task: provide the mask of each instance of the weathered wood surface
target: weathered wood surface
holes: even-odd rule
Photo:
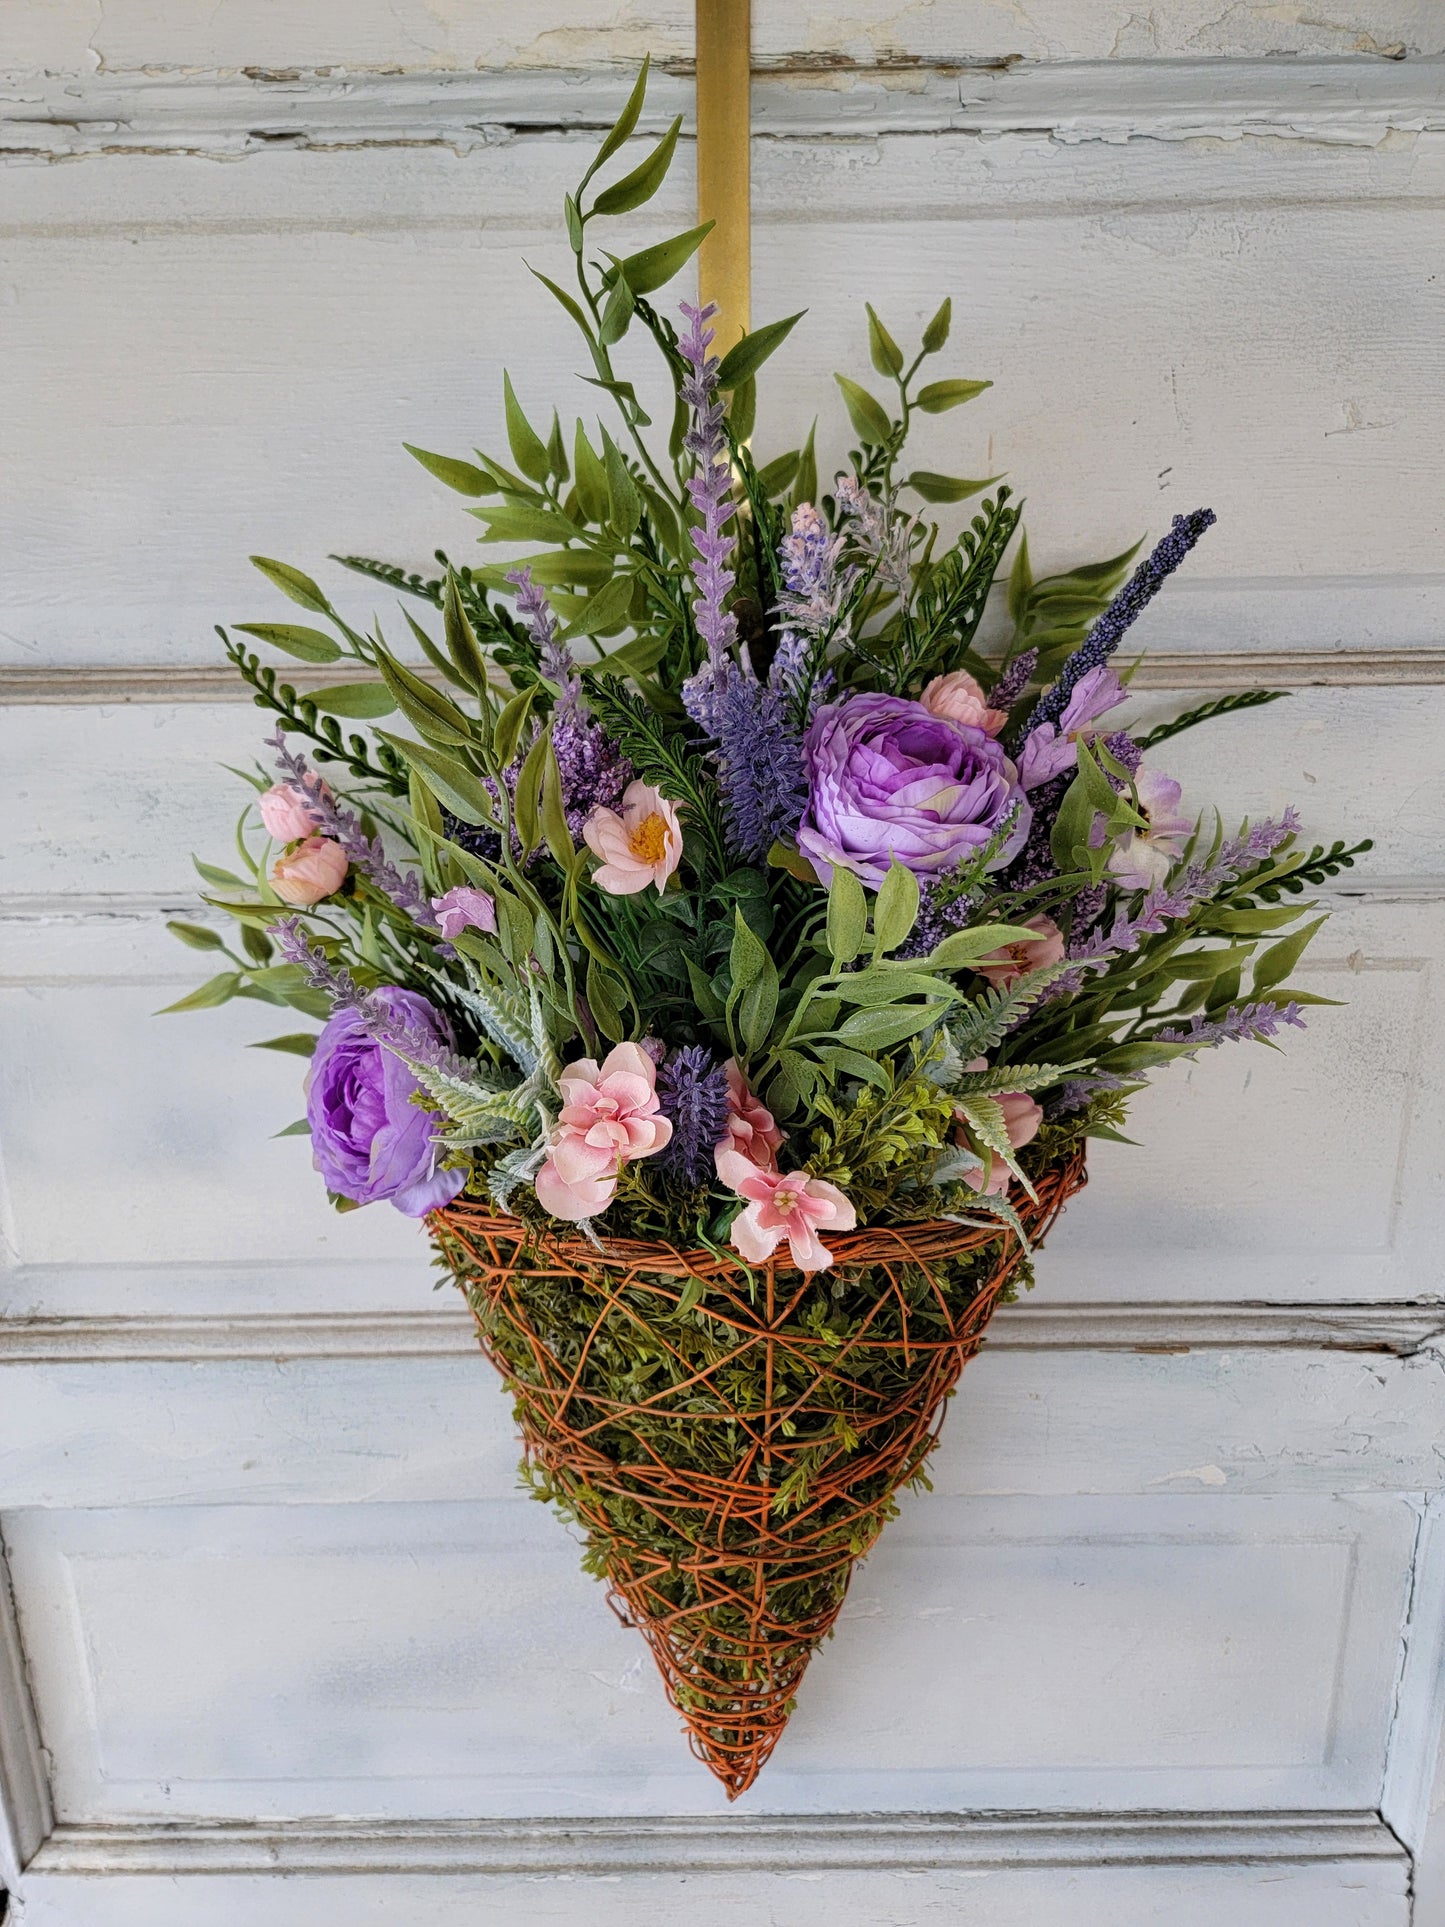
[[[884,1927],[1408,1927],[1441,1927],[1442,1489],[1441,742],[1445,591],[1438,464],[1445,414],[1437,228],[1445,180],[1445,32],[1426,0],[1135,7],[1116,0],[853,6],[841,17],[755,0],[756,314],[811,311],[767,381],[768,454],[819,416],[825,463],[845,450],[830,372],[864,367],[864,296],[902,333],[952,292],[956,365],[998,385],[919,442],[928,465],[1007,478],[1028,496],[1035,562],[1050,568],[1108,552],[1203,500],[1222,522],[1137,632],[1166,659],[1145,715],[1214,688],[1282,677],[1290,702],[1168,746],[1166,764],[1233,817],[1299,804],[1311,835],[1377,836],[1305,981],[1338,997],[1282,1055],[1222,1053],[1159,1082],[1039,1260],[1039,1289],[966,1376],[933,1475],[867,1565],[755,1806],[794,1814],[781,1846],[716,1827],[712,1784],[690,1767],[635,1639],[613,1623],[555,1521],[517,1498],[507,1401],[431,1280],[417,1228],[384,1211],[334,1218],[297,1143],[268,1136],[299,1113],[297,1061],[240,1048],[298,1023],[255,1007],[153,1020],[207,965],[163,936],[163,913],[194,913],[190,850],[224,858],[236,803],[218,763],[254,755],[261,713],[214,699],[212,622],[286,616],[244,555],[269,551],[323,573],[333,548],[423,564],[439,542],[470,557],[475,526],[399,447],[500,445],[500,367],[537,412],[555,395],[590,413],[567,326],[526,271],[556,252],[559,202],[646,47],[661,63],[650,126],[688,104],[692,7],[656,0],[584,22],[574,6],[175,4],[55,4],[7,19],[1,85],[0,810],[0,1514],[60,1821],[22,1885],[21,1927],[286,1927],[499,1918],[527,1927],[671,1917]],[[24,1859],[47,1821],[17,1666],[0,1681],[0,1836]],[[477,1815],[674,1815],[681,1843],[530,1828],[525,1872]],[[823,1839],[828,1814],[1011,1808],[931,1852],[875,1822]],[[693,157],[684,142],[675,184],[622,245],[687,225]],[[329,572],[354,613],[388,600]],[[1097,1814],[1028,1831],[1026,1807]]]

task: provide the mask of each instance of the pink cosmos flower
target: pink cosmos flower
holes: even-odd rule
[[[1145,828],[1127,833],[1110,853],[1106,868],[1124,890],[1147,890],[1162,883],[1177,860],[1195,825],[1178,811],[1183,789],[1177,781],[1142,766],[1135,775],[1140,810],[1147,820]]]
[[[777,1151],[786,1135],[777,1125],[773,1116],[751,1090],[735,1060],[729,1059],[725,1067],[728,1096],[728,1113],[725,1136],[717,1145],[715,1154],[720,1176],[722,1172],[721,1158],[728,1153],[736,1154],[758,1169],[777,1171]]]
[[[656,788],[635,779],[623,793],[621,813],[600,806],[592,811],[582,829],[587,846],[603,861],[592,877],[597,886],[613,895],[635,895],[654,882],[660,895],[680,862],[684,843],[676,809]]]
[[[958,670],[932,679],[925,687],[920,700],[933,715],[981,728],[989,737],[996,737],[1007,721],[1008,711],[991,708],[979,682],[966,671]]]
[[[719,1177],[748,1202],[733,1223],[730,1241],[749,1264],[765,1263],[786,1237],[793,1262],[803,1272],[815,1272],[832,1264],[832,1254],[817,1236],[820,1229],[847,1230],[856,1226],[856,1211],[843,1192],[830,1183],[801,1172],[782,1173],[761,1169],[739,1152],[718,1151]]]
[[[592,1058],[568,1064],[558,1079],[563,1103],[545,1161],[534,1180],[538,1200],[553,1217],[575,1222],[594,1217],[612,1201],[621,1167],[632,1160],[652,1155],[666,1147],[672,1136],[672,1123],[660,1113],[654,1061],[638,1044],[617,1044],[600,1067]]]
[[[268,835],[278,842],[284,844],[308,837],[319,828],[320,819],[307,792],[330,799],[332,791],[314,772],[308,772],[305,788],[295,783],[276,783],[258,799],[258,810]]]
[[[1025,926],[1039,933],[1034,939],[1015,942],[980,958],[972,967],[996,988],[1008,988],[1030,971],[1062,961],[1065,947],[1062,931],[1048,916],[1040,914],[1028,919]]]
[[[432,899],[431,904],[441,936],[448,942],[466,928],[473,927],[494,934],[498,928],[494,898],[487,892],[471,886],[456,886],[441,896]]]
[[[339,844],[327,838],[311,835],[278,858],[271,871],[270,880],[278,895],[286,902],[298,907],[309,907],[336,892],[344,881],[348,870],[348,858]]]

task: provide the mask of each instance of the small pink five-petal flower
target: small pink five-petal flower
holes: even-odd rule
[[[553,1217],[575,1222],[593,1217],[610,1203],[623,1165],[662,1150],[672,1137],[672,1123],[661,1114],[656,1089],[656,1067],[651,1057],[635,1042],[616,1045],[599,1069],[595,1060],[583,1059],[566,1066],[559,1079],[562,1106],[545,1161],[534,1180],[538,1200]]]
[[[762,1169],[740,1152],[719,1149],[717,1156],[719,1177],[747,1202],[730,1229],[732,1245],[749,1264],[768,1262],[784,1239],[788,1242],[793,1263],[802,1271],[812,1273],[830,1266],[834,1257],[818,1236],[819,1229],[848,1230],[856,1225],[856,1211],[846,1195],[832,1184],[802,1172],[785,1173]]]
[[[621,813],[600,806],[594,809],[582,829],[587,846],[603,861],[591,879],[598,887],[612,895],[635,895],[654,883],[661,895],[682,857],[683,839],[676,809],[657,789],[638,779],[629,784],[623,795]]]
[[[1118,885],[1125,890],[1146,890],[1161,885],[1179,858],[1195,826],[1190,818],[1180,813],[1182,785],[1161,773],[1142,767],[1135,774],[1135,789],[1146,826],[1125,835],[1110,853],[1106,866]]]

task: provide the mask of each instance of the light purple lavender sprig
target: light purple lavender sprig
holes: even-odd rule
[[[1071,944],[1069,955],[1078,968],[1066,973],[1051,987],[1046,1002],[1079,993],[1089,969],[1106,968],[1117,957],[1137,949],[1146,936],[1163,934],[1168,922],[1181,920],[1225,886],[1266,860],[1300,830],[1300,819],[1292,806],[1277,820],[1265,819],[1224,842],[1212,860],[1191,862],[1179,875],[1145,893],[1132,915],[1121,907],[1108,927],[1097,929]]]
[[[1186,1026],[1169,1026],[1152,1033],[1155,1041],[1187,1044],[1199,1049],[1214,1047],[1226,1041],[1266,1041],[1276,1036],[1282,1024],[1304,1029],[1306,1025],[1299,1004],[1293,1001],[1280,1005],[1265,1000],[1230,1006],[1219,1019],[1211,1019],[1201,1014],[1194,1015]]]
[[[400,870],[387,858],[381,839],[367,837],[358,816],[338,805],[304,758],[287,747],[283,725],[267,740],[277,751],[276,765],[316,819],[318,832],[334,840],[344,851],[350,864],[366,876],[386,898],[420,927],[429,930],[436,927],[429,899],[414,872]]]
[[[718,387],[719,359],[709,353],[716,332],[707,325],[718,311],[715,303],[700,307],[684,302],[681,311],[691,325],[678,346],[690,369],[679,390],[693,417],[683,443],[698,466],[685,485],[703,524],[690,530],[694,554],[692,574],[698,592],[692,608],[707,654],[702,670],[684,688],[696,687],[695,702],[705,711],[711,686],[729,659],[737,638],[736,618],[724,606],[737,578],[727,564],[736,547],[736,538],[724,532],[734,515],[731,460],[725,427],[725,408]]]
[[[310,941],[299,917],[282,918],[270,926],[270,934],[283,961],[301,968],[309,986],[327,996],[334,1010],[355,1009],[369,1035],[403,1057],[452,1077],[467,1078],[475,1069],[430,1032],[407,1025],[370,993],[362,990],[346,966],[331,962],[321,944]]]
[[[541,673],[561,690],[552,714],[552,745],[557,762],[565,813],[570,834],[578,840],[589,815],[598,807],[616,809],[635,771],[613,738],[587,712],[583,701],[581,678],[568,646],[559,634],[557,619],[543,590],[533,582],[530,569],[523,568],[510,572],[507,579],[516,589],[516,603],[539,650]]]

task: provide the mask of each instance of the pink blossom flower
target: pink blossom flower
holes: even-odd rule
[[[990,708],[980,683],[967,671],[957,670],[933,679],[923,689],[921,701],[933,715],[978,727],[991,737],[996,737],[1007,721],[1008,711]]]
[[[1002,1110],[1005,1132],[1011,1148],[1017,1150],[1030,1142],[1037,1134],[1043,1120],[1043,1109],[1029,1094],[1022,1092],[996,1093],[996,1100]],[[985,1184],[983,1161],[962,1173],[962,1180],[985,1194],[1001,1194],[1006,1191],[1012,1175],[1003,1159],[994,1155],[991,1172]],[[988,1069],[986,1058],[980,1056],[965,1064],[965,1071],[977,1073]],[[955,1134],[957,1143],[971,1148],[962,1114]]]
[[[278,858],[271,871],[270,880],[278,895],[287,903],[300,907],[309,907],[336,892],[344,881],[348,870],[348,857],[339,844],[327,838],[311,835]]]
[[[258,810],[267,833],[276,841],[284,844],[308,837],[319,828],[320,818],[305,790],[296,783],[276,783],[259,798]],[[331,797],[330,788],[312,773],[308,781],[316,793]]]
[[[786,1138],[772,1115],[751,1090],[735,1060],[730,1059],[724,1067],[729,1101],[725,1136],[717,1145],[715,1153],[720,1176],[722,1172],[721,1158],[728,1153],[737,1154],[756,1168],[773,1171],[777,1169],[777,1152]]]
[[[637,779],[623,792],[621,813],[602,807],[594,809],[583,827],[584,841],[603,862],[592,878],[599,888],[613,895],[635,895],[654,882],[660,895],[680,862],[684,843],[676,809],[657,789]]]
[[[430,899],[441,936],[448,942],[466,928],[473,927],[494,934],[498,928],[494,898],[487,892],[471,886],[456,886],[441,896]]]
[[[652,1155],[666,1147],[672,1135],[672,1123],[660,1113],[654,1061],[638,1044],[617,1044],[600,1067],[592,1058],[568,1064],[559,1077],[562,1105],[546,1159],[534,1181],[538,1200],[552,1216],[572,1222],[592,1218],[611,1202],[622,1167],[632,1160]]]
[[[1177,781],[1141,766],[1134,777],[1140,809],[1146,820],[1145,828],[1128,832],[1110,853],[1106,866],[1121,888],[1127,890],[1147,890],[1163,883],[1195,827],[1192,821],[1178,812],[1183,789]]]
[[[979,959],[972,967],[996,988],[1008,988],[1030,971],[1061,961],[1064,955],[1064,939],[1061,930],[1048,916],[1040,914],[1028,919],[1025,926],[1039,933],[1034,939],[1017,941]]]
[[[805,1273],[831,1266],[832,1254],[819,1239],[818,1229],[848,1230],[856,1225],[856,1211],[843,1192],[831,1184],[802,1172],[783,1173],[759,1168],[739,1152],[719,1151],[718,1160],[719,1176],[747,1203],[732,1225],[731,1242],[747,1263],[760,1264],[769,1260],[786,1237],[794,1264]]]

